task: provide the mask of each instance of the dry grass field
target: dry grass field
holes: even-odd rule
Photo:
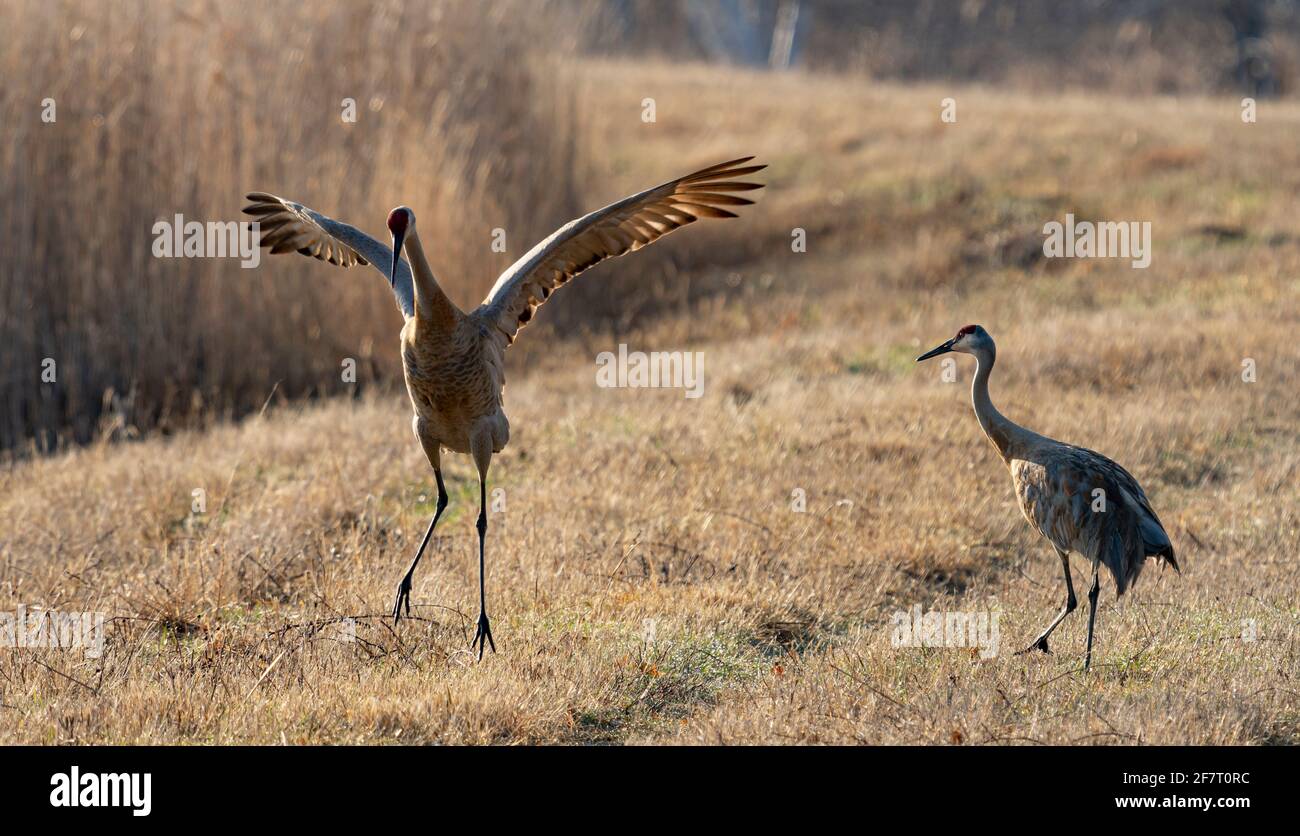
[[[490,475],[506,502],[488,528],[488,603],[499,651],[477,664],[467,649],[476,612],[475,477],[468,457],[444,456],[452,502],[415,580],[415,617],[394,630],[387,618],[393,590],[433,508],[431,474],[411,435],[407,398],[394,392],[305,404],[270,398],[265,413],[242,422],[8,464],[0,473],[0,613],[23,605],[108,614],[103,656],[56,650],[0,649],[0,743],[1294,743],[1300,740],[1300,641],[1295,577],[1300,559],[1300,105],[1264,103],[1258,124],[1242,124],[1236,100],[1029,95],[978,88],[871,85],[859,80],[648,64],[588,63],[572,67],[588,156],[606,179],[582,191],[597,203],[716,159],[752,152],[771,164],[763,197],[726,235],[752,235],[756,255],[700,276],[661,312],[571,337],[529,329],[518,342],[505,397],[513,438]],[[1121,601],[1104,577],[1093,671],[1081,673],[1086,607],[1056,631],[1052,655],[1013,656],[1061,606],[1059,567],[1050,549],[1019,517],[1007,473],[970,414],[970,358],[960,357],[956,384],[912,359],[968,322],[981,322],[1000,342],[992,397],[1006,415],[1032,429],[1107,453],[1141,480],[1174,541],[1184,573],[1149,569]],[[1145,272],[1115,260],[1042,261],[1040,227],[1068,211],[1084,218],[1152,221],[1155,255]],[[633,349],[704,351],[705,396],[691,401],[675,390],[598,389],[594,356],[621,341]],[[925,610],[998,613],[1001,651],[990,660],[967,648],[894,648],[890,616],[918,605]],[[304,280],[274,258],[243,280],[271,284]],[[633,255],[578,279],[615,286]],[[389,294],[372,272],[348,273],[381,305]],[[689,254],[696,227],[655,246]],[[939,122],[939,99],[957,98],[957,124]],[[639,121],[642,96],[657,98],[657,123]],[[790,252],[791,228],[807,230],[807,253]],[[1075,559],[1076,588],[1086,589],[1089,568]],[[1257,382],[1241,380],[1246,358],[1256,361]],[[570,301],[561,293],[540,317]]]

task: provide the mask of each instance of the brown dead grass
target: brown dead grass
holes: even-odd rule
[[[1300,110],[1279,105],[1257,125],[1242,126],[1232,102],[1029,97],[960,89],[958,125],[937,124],[938,90],[686,68],[600,64],[580,97],[595,137],[626,156],[612,187],[634,186],[688,148],[704,157],[743,144],[774,163],[756,228],[789,222],[813,230],[807,255],[778,252],[717,279],[727,292],[682,299],[682,314],[619,332],[636,349],[705,351],[706,396],[595,387],[593,353],[613,347],[608,333],[548,344],[531,331],[520,342],[506,397],[514,438],[491,472],[507,503],[488,531],[489,606],[500,653],[476,665],[467,648],[477,601],[472,467],[461,456],[446,459],[452,504],[415,582],[416,619],[393,631],[384,618],[398,576],[431,511],[429,471],[409,433],[409,406],[399,396],[271,408],[265,418],[136,444],[99,446],[0,470],[0,613],[22,604],[107,612],[112,619],[102,660],[55,650],[0,650],[0,740],[7,742],[479,742],[1294,743],[1300,736],[1295,573],[1300,544],[1300,389],[1294,347],[1300,297],[1295,130]],[[1177,545],[1184,574],[1149,570],[1122,601],[1104,581],[1094,672],[1078,672],[1086,619],[1077,613],[1055,634],[1053,656],[1011,656],[1060,606],[1056,560],[1019,517],[1006,475],[969,413],[966,363],[955,386],[911,359],[968,321],[984,323],[1001,345],[993,396],[1006,414],[1038,431],[1107,452],[1142,481]],[[1115,263],[1009,263],[1000,248],[1068,211],[1095,218],[1153,220],[1157,253],[1145,273]],[[892,648],[890,615],[910,608],[999,611],[1001,654],[985,662],[967,650]],[[1133,155],[1173,145],[1204,149],[1194,166],[1131,170]],[[1209,221],[1240,225],[1248,234],[1226,245],[1196,232]],[[659,123],[648,128],[635,119],[641,96],[658,94]],[[357,642],[338,642],[336,619],[355,617]],[[1240,381],[1245,357],[1257,360],[1258,383]],[[194,489],[206,491],[206,513],[191,514]],[[1242,641],[1243,620],[1253,620],[1258,640]],[[791,509],[795,490],[806,492],[806,511]],[[687,117],[730,108],[714,122]]]

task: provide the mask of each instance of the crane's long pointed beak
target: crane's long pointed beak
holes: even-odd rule
[[[951,339],[916,358],[916,363],[942,354],[951,352],[955,339]]]
[[[406,234],[406,230],[401,231],[393,234],[393,256],[390,271],[390,286],[395,287],[395,278],[397,265],[401,258]]]

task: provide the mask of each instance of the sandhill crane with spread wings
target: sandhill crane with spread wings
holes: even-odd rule
[[[1069,564],[1071,550],[1091,560],[1093,568],[1084,670],[1090,667],[1101,565],[1107,565],[1120,596],[1137,578],[1147,557],[1154,557],[1179,570],[1172,543],[1139,484],[1121,465],[1096,452],[1049,439],[1019,426],[1002,416],[989,399],[988,380],[996,358],[996,345],[986,330],[979,325],[966,325],[955,337],[917,358],[917,362],[949,352],[972,354],[978,362],[972,386],[973,407],[979,424],[1009,468],[1020,509],[1030,525],[1051,543],[1062,563],[1068,597],[1061,612],[1021,654],[1036,648],[1048,653],[1048,636],[1077,605]]]
[[[352,226],[333,220],[302,205],[265,193],[248,194],[251,204],[243,210],[259,219],[263,245],[273,254],[295,251],[343,267],[369,263],[387,277],[405,320],[401,340],[404,375],[414,411],[413,429],[433,470],[439,494],[435,514],[396,592],[392,613],[395,623],[409,613],[413,573],[448,502],[441,469],[441,449],[472,455],[480,477],[480,513],[477,521],[480,579],[480,613],[473,643],[481,660],[485,646],[496,650],[486,610],[484,553],[487,524],[486,481],[491,458],[507,445],[510,427],[503,409],[504,352],[541,304],[573,277],[602,261],[630,252],[700,218],[737,218],[729,208],[753,203],[733,193],[762,188],[762,184],[733,179],[765,169],[745,157],[706,168],[631,196],[568,223],[541,242],[502,273],[483,303],[471,313],[462,312],[442,291],[425,257],[413,212],[403,205],[390,212],[387,223],[393,242],[392,250]]]

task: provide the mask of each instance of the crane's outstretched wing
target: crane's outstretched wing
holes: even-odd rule
[[[300,204],[267,193],[255,192],[245,196],[252,203],[243,209],[245,213],[256,217],[260,225],[261,246],[270,248],[272,254],[295,251],[346,268],[358,264],[374,266],[388,281],[392,260],[392,249],[350,225],[334,220]],[[413,317],[413,290],[411,272],[404,259],[400,259],[392,289],[398,305],[405,317]]]
[[[564,225],[505,270],[475,314],[490,323],[503,335],[507,344],[512,343],[519,329],[532,318],[534,311],[553,291],[584,270],[604,260],[630,252],[700,218],[732,218],[738,215],[721,207],[750,205],[754,202],[728,193],[761,189],[764,184],[733,181],[733,178],[766,169],[765,165],[744,166],[754,157],[745,157],[706,168],[626,198]]]

